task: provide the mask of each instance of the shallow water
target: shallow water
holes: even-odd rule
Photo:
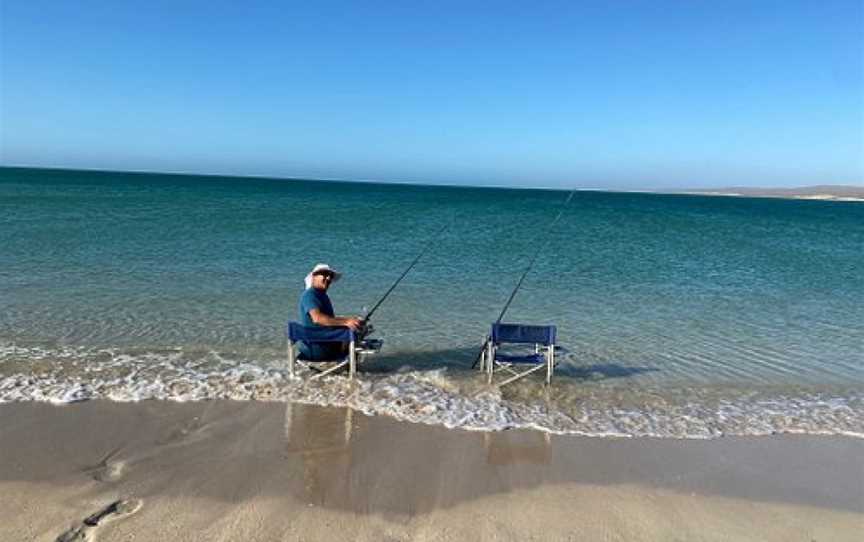
[[[545,233],[568,193],[557,191],[433,187],[15,169],[3,168],[0,179],[0,400],[44,400],[237,397],[339,404],[413,420],[476,429],[534,426],[549,431],[606,435],[707,436],[785,432],[864,434],[864,203],[593,192],[577,192],[554,231]],[[435,246],[375,314],[375,326],[386,347],[362,382],[353,386],[337,379],[305,387],[284,377],[284,325],[295,313],[303,277],[316,262],[327,262],[347,274],[330,292],[338,313],[358,313],[373,305],[430,239]],[[481,341],[537,247],[549,242],[507,313],[507,321],[558,324],[559,343],[567,349],[551,391],[533,380],[497,391],[468,369]]]

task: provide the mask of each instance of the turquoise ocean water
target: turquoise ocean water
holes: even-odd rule
[[[863,203],[579,191],[552,232],[547,231],[569,193],[563,191],[441,187],[2,168],[0,172],[0,401],[39,400],[60,402],[99,397],[116,400],[229,398],[296,401],[340,405],[407,420],[472,429],[531,427],[552,432],[626,436],[699,437],[790,432],[864,435],[864,207]],[[430,240],[435,245],[374,315],[374,324],[385,348],[355,386],[337,378],[309,385],[288,379],[284,370],[284,322],[295,315],[304,276],[315,263],[327,262],[346,274],[329,292],[339,314],[357,314],[372,306]],[[535,379],[497,390],[469,369],[483,338],[533,254],[548,235],[548,243],[507,313],[507,321],[557,324],[565,353],[551,390]]]

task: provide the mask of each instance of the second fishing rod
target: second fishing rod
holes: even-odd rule
[[[575,190],[571,190],[567,198],[563,204],[558,214],[545,232],[543,243],[540,245],[522,274],[495,322],[496,324],[501,322],[529,272],[530,272],[539,256],[549,242],[549,233],[551,233],[561,218],[567,206],[575,194]],[[476,367],[482,357],[488,343],[488,338],[484,342],[472,365],[472,370]]]

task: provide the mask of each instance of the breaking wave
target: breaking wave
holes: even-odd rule
[[[477,373],[455,369],[406,370],[384,373],[364,373],[353,382],[337,375],[312,381],[289,377],[285,369],[272,361],[239,359],[214,352],[188,352],[180,348],[142,351],[105,349],[21,347],[0,345],[0,402],[40,401],[60,404],[95,399],[118,401],[166,400],[176,401],[227,400],[288,401],[315,405],[349,407],[369,415],[384,415],[410,422],[481,431],[494,431],[518,428],[565,434],[624,437],[713,438],[725,435],[763,435],[781,433],[846,435],[864,438],[864,390],[856,388],[811,388],[655,387],[599,386],[591,382],[560,378],[548,391],[538,382],[526,382],[502,389],[487,385]]]

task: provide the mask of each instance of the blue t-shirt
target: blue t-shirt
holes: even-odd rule
[[[299,306],[300,322],[305,326],[316,326],[309,314],[309,311],[316,308],[324,314],[331,317],[335,316],[332,304],[326,292],[311,287],[306,289],[300,297]]]

